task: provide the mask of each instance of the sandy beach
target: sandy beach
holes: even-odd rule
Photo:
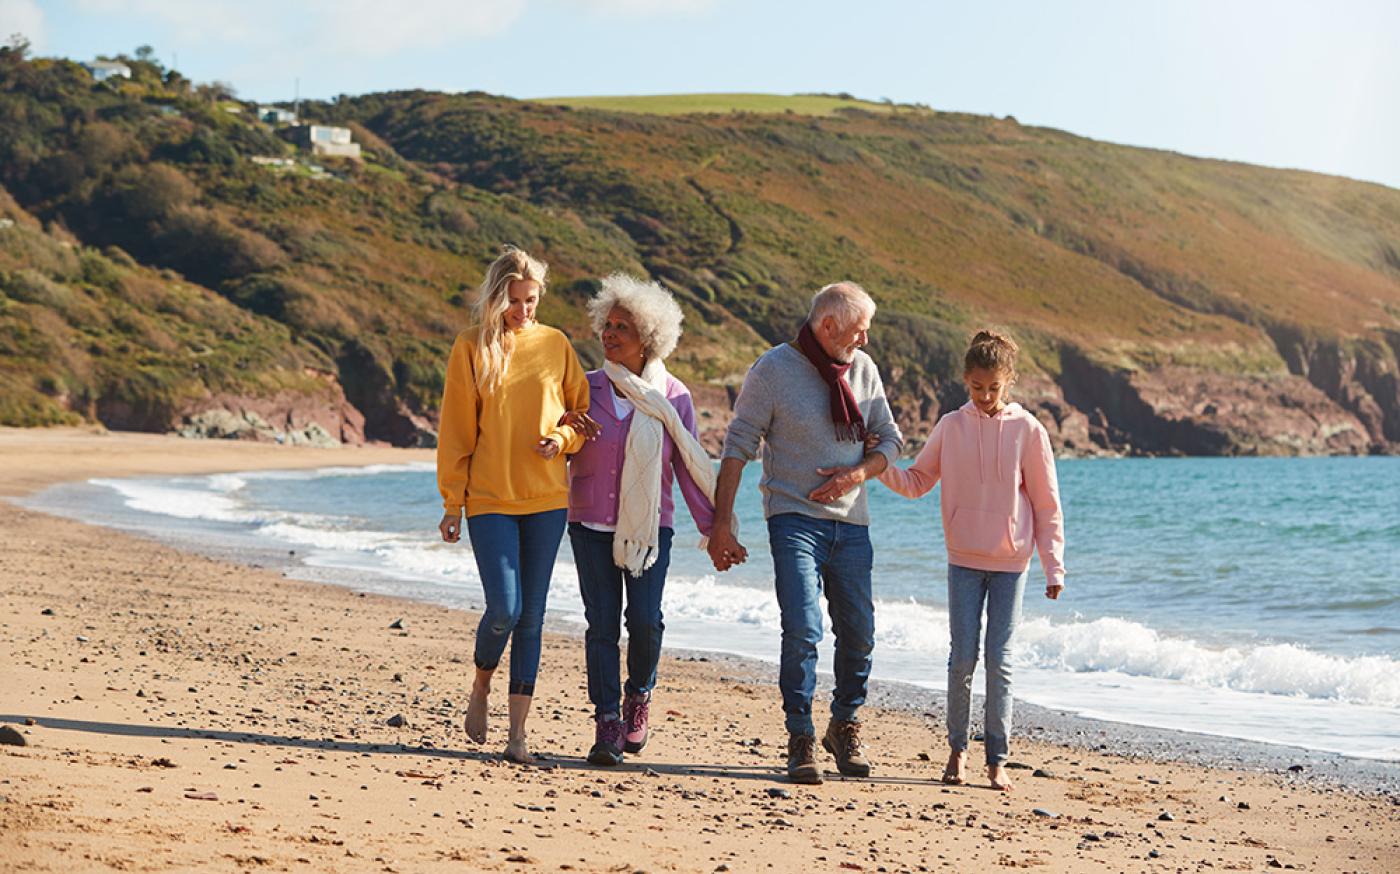
[[[869,708],[863,715],[875,773],[869,780],[843,780],[829,760],[826,784],[791,786],[782,778],[785,750],[777,688],[752,666],[732,659],[679,654],[664,658],[653,706],[654,733],[648,748],[617,769],[594,768],[582,760],[592,739],[580,637],[553,633],[546,640],[531,735],[542,764],[526,768],[503,762],[505,695],[500,683],[487,745],[473,745],[462,730],[475,616],[465,612],[288,579],[281,570],[204,558],[135,536],[37,513],[0,499],[0,722],[19,732],[26,745],[0,745],[0,869],[7,871],[938,871],[1040,868],[1050,871],[1296,870],[1354,872],[1400,872],[1400,806],[1393,795],[1321,783],[1286,769],[1242,770],[1149,758],[1019,737],[1012,740],[1017,790],[1008,797],[979,785],[946,787],[937,782],[945,750],[936,710]],[[102,476],[177,474],[430,460],[431,452],[380,448],[312,449],[93,432],[0,430],[0,497],[19,497],[60,481]]]

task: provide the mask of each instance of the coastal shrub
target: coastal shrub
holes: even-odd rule
[[[273,242],[260,234],[237,226],[215,212],[201,207],[184,207],[173,212],[160,226],[158,242],[162,262],[180,271],[196,282],[213,287],[231,279],[254,273],[267,271],[286,263],[286,254]]]

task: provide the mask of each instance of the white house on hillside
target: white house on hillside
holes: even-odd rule
[[[297,116],[293,111],[274,106],[259,106],[257,110],[258,118],[265,123],[278,125],[283,124],[297,124]]]
[[[358,159],[361,155],[361,146],[352,141],[352,133],[348,128],[318,125],[307,125],[303,124],[282,131],[284,136],[316,155],[353,158]]]
[[[112,61],[95,60],[90,62],[85,62],[81,65],[90,73],[97,82],[103,82],[114,77],[131,78],[132,74],[130,67],[124,63]]]

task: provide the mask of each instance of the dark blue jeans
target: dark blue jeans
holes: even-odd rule
[[[789,733],[815,734],[811,710],[816,681],[817,645],[824,635],[820,599],[825,592],[835,637],[835,689],[831,710],[834,719],[853,721],[866,696],[874,643],[874,612],[871,585],[873,554],[867,526],[814,518],[799,514],[779,514],[768,519],[769,538],[775,569],[777,597],[781,613],[782,637],[779,683]]]
[[[663,591],[671,553],[673,529],[665,527],[659,529],[659,552],[656,562],[638,578],[616,566],[612,554],[614,534],[589,529],[578,523],[570,523],[568,529],[578,575],[587,624],[585,639],[588,692],[596,717],[620,713],[621,700],[619,643],[621,618],[625,615],[628,641],[626,693],[630,695],[649,693],[655,685],[664,629],[661,606]],[[625,614],[623,609],[624,592],[626,599]]]
[[[485,593],[486,609],[478,627],[475,648],[476,667],[493,671],[498,665],[508,641],[511,645],[509,694],[533,695],[541,649],[541,630],[552,572],[567,517],[566,509],[522,515],[484,514],[467,518],[467,529]]]

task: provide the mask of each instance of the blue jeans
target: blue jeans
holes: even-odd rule
[[[482,670],[495,670],[509,641],[511,645],[509,694],[533,695],[541,649],[541,630],[551,576],[567,517],[565,508],[526,515],[484,514],[467,518],[467,528],[485,594],[486,608],[478,627],[475,648],[475,665]]]
[[[984,602],[987,618],[985,641],[986,657],[986,693],[984,727],[986,761],[988,765],[1002,764],[1008,756],[1013,704],[1011,691],[1010,642],[1020,619],[1026,572],[996,572],[971,569],[949,564],[948,569],[948,603],[951,643],[948,670],[948,700],[947,723],[950,747],[960,751],[968,748],[972,681],[977,662]]]
[[[781,614],[782,636],[779,682],[787,730],[793,734],[815,734],[811,711],[816,682],[817,646],[823,635],[820,595],[825,592],[835,637],[835,689],[831,710],[834,719],[855,721],[858,708],[865,702],[874,644],[874,612],[871,588],[873,552],[867,527],[791,513],[775,515],[768,520],[770,546],[774,562],[776,592]]]
[[[665,527],[659,529],[659,553],[655,563],[638,577],[615,565],[612,554],[614,538],[612,533],[591,530],[578,523],[570,523],[568,530],[576,565],[587,624],[585,639],[588,692],[596,717],[620,713],[621,701],[619,643],[624,591],[626,598],[625,620],[629,638],[628,643],[626,692],[630,695],[648,694],[655,685],[664,629],[661,606],[663,591],[671,553],[673,529]]]

